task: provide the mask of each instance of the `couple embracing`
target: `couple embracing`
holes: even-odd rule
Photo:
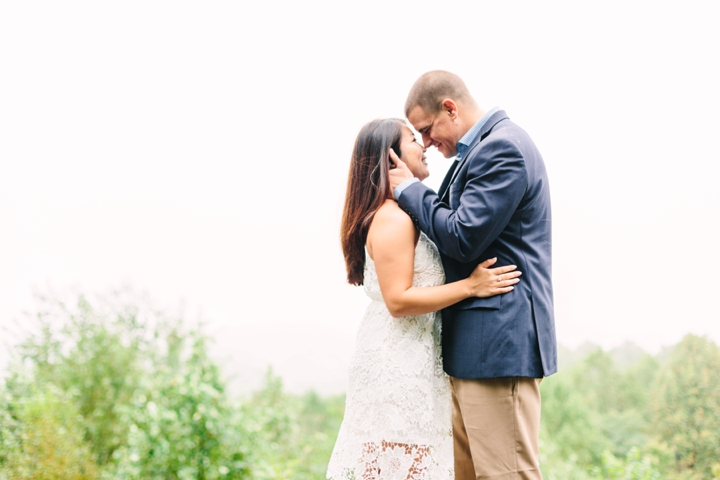
[[[543,159],[529,136],[498,109],[482,112],[461,79],[450,72],[434,71],[422,75],[411,88],[404,108],[408,121],[422,137],[421,145],[401,119],[374,120],[363,127],[356,140],[351,161],[341,235],[349,283],[363,286],[371,301],[358,330],[356,349],[351,360],[345,415],[326,475],[333,480],[402,480],[539,479],[540,379],[557,371],[551,275],[551,214],[548,182]],[[420,182],[428,176],[424,152],[432,145],[453,162],[437,194]]]

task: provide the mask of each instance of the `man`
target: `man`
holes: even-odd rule
[[[470,298],[442,311],[442,340],[444,367],[450,377],[453,393],[453,420],[456,479],[542,479],[537,458],[540,417],[539,380],[557,371],[551,275],[551,217],[548,181],[542,157],[530,137],[500,110],[481,111],[459,76],[443,71],[432,71],[421,76],[412,87],[405,105],[406,117],[420,134],[426,148],[434,146],[447,158],[457,156],[437,194],[416,180],[399,158],[391,153],[396,166],[390,173],[391,187],[399,204],[435,243],[440,251],[448,282],[466,278],[479,262],[497,256],[497,265],[517,265],[523,276],[512,292],[487,298]]]

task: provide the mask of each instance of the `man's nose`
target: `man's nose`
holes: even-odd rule
[[[430,135],[422,135],[423,145],[425,149],[429,148],[432,144],[432,139],[428,136]]]

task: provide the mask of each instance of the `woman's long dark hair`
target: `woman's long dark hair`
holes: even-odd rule
[[[388,178],[389,164],[389,149],[393,149],[397,155],[401,157],[400,142],[404,124],[401,120],[392,118],[371,121],[361,129],[356,139],[351,159],[346,196],[341,225],[341,243],[346,264],[348,283],[355,285],[362,285],[365,262],[365,254],[364,249],[370,224],[376,212],[390,194]]]

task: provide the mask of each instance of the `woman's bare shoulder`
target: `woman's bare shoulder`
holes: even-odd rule
[[[412,221],[407,213],[402,210],[394,200],[386,200],[376,213],[373,220],[373,225],[377,223],[379,225],[401,228],[414,228]]]
[[[405,243],[409,242],[409,245],[413,245],[415,234],[415,229],[411,219],[393,200],[387,200],[378,210],[373,219],[368,232],[367,245],[371,258],[375,258],[373,254],[373,244],[379,244],[391,248],[397,248]]]

